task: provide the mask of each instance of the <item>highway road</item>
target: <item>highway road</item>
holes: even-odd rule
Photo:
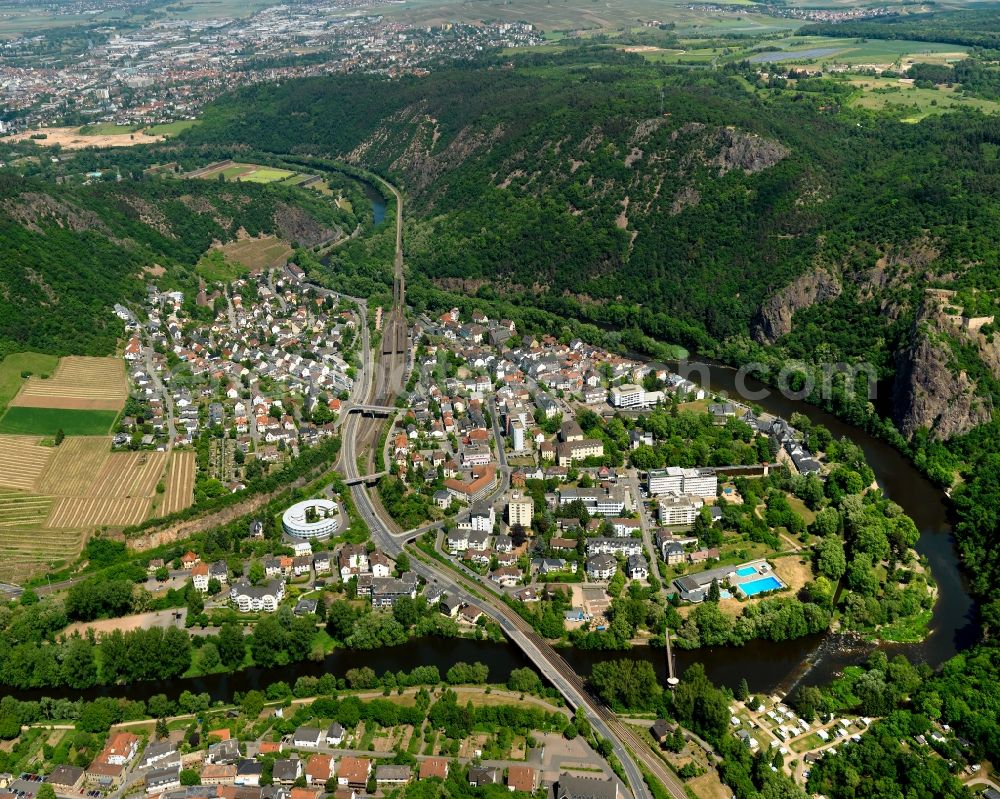
[[[629,790],[636,799],[652,797],[635,757],[678,799],[686,799],[683,784],[635,732],[621,721],[598,699],[590,694],[583,681],[558,653],[525,621],[499,597],[480,584],[454,572],[417,549],[410,549],[412,569],[429,583],[439,586],[452,598],[475,605],[496,621],[510,640],[523,651],[573,708],[583,708],[597,735],[611,742],[615,756],[622,765]],[[405,289],[402,243],[403,199],[396,187],[379,179],[397,198],[397,230],[394,269],[394,303],[383,329],[382,358],[376,367],[370,346],[367,322],[362,325],[364,368],[351,400],[359,404],[391,405],[404,383],[408,352],[387,344],[387,336],[397,336],[395,325],[405,325]],[[351,413],[343,424],[340,463],[346,479],[355,478],[371,472],[382,421]],[[398,531],[391,519],[386,519],[365,484],[351,486],[351,494],[357,511],[367,524],[376,545],[389,555],[396,556],[403,550],[405,541],[414,539],[421,531]],[[509,477],[501,432],[494,415],[494,428],[502,476],[499,488],[505,492]],[[364,462],[359,469],[359,455]]]

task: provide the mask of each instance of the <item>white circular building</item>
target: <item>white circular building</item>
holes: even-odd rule
[[[340,521],[340,513],[337,503],[324,499],[311,499],[294,504],[285,511],[282,517],[282,525],[285,532],[294,537],[304,539],[326,538],[335,533],[339,527]]]

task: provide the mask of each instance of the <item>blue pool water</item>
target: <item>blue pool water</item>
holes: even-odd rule
[[[741,590],[748,596],[752,596],[761,592],[779,589],[782,587],[782,583],[773,575],[744,583],[740,585]]]
[[[743,577],[753,575],[757,573],[757,568],[750,566],[746,567],[743,567],[737,570],[736,575]]]

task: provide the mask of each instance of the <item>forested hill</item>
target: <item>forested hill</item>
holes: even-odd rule
[[[44,180],[0,177],[0,317],[0,354],[28,349],[59,354],[104,355],[114,350],[123,328],[111,310],[115,303],[142,299],[147,267],[161,266],[167,273],[159,281],[187,289],[192,305],[198,284],[192,268],[214,240],[227,241],[235,238],[241,227],[249,234],[281,233],[286,220],[318,227],[335,224],[333,204],[315,201],[299,192],[248,184],[221,184],[205,181],[146,180],[63,187]]]
[[[948,352],[927,352],[917,331],[955,328],[940,324],[942,310],[926,303],[925,286],[993,289],[992,267],[1000,244],[998,213],[1000,119],[974,115],[946,115],[911,125],[844,107],[844,85],[812,79],[775,89],[752,85],[745,74],[671,69],[614,50],[586,48],[555,56],[532,56],[434,72],[428,77],[390,81],[368,76],[323,78],[250,88],[219,101],[187,138],[208,144],[241,143],[270,150],[345,157],[395,177],[405,188],[419,217],[407,237],[408,265],[433,278],[499,281],[530,288],[539,302],[579,300],[576,312],[705,350],[712,342],[756,340],[808,359],[820,347],[828,360],[868,357],[886,378],[897,372],[906,378],[895,390],[895,417],[908,434],[924,426],[943,438],[961,433],[990,417],[989,390],[975,368],[960,383],[946,377],[960,360]],[[956,391],[960,395],[955,423],[941,418]],[[933,384],[919,383],[930,369]]]
[[[410,199],[405,244],[409,269],[463,295],[498,296],[608,325],[632,343],[640,331],[735,360],[870,361],[884,381],[878,411],[889,410],[905,438],[880,420],[866,397],[834,398],[836,412],[896,439],[941,485],[950,485],[964,466],[968,477],[1000,474],[1000,447],[992,410],[1000,400],[1000,347],[993,342],[1000,242],[1000,118],[956,112],[909,124],[848,106],[849,85],[813,78],[763,84],[745,64],[714,70],[669,68],[608,48],[582,47],[559,54],[519,56],[436,71],[427,77],[386,80],[368,76],[339,76],[252,87],[218,101],[185,137],[189,142],[338,157],[381,171],[403,185]],[[959,486],[957,500],[972,504],[960,531],[966,556],[982,563],[979,591],[1000,575],[996,514],[977,514],[979,500]]]

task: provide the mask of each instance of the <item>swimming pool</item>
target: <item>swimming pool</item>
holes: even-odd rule
[[[741,584],[740,589],[748,596],[752,596],[762,592],[774,590],[782,588],[784,586],[775,576],[768,576]]]
[[[751,576],[752,575],[757,574],[757,569],[752,566],[746,566],[748,567],[743,567],[737,570],[736,574],[741,577]]]

